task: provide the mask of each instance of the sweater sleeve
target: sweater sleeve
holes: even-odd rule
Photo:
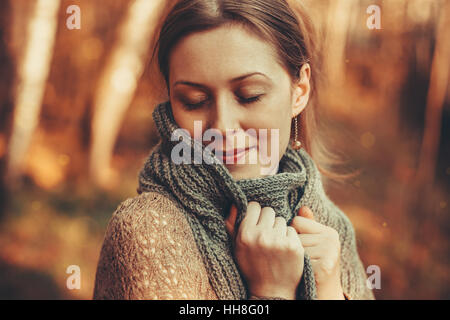
[[[347,264],[341,271],[341,278],[344,283],[343,287],[346,298],[346,300],[375,300],[373,292],[367,285],[367,276],[365,272],[364,266],[357,252],[353,260],[353,267]]]
[[[142,194],[121,203],[109,221],[101,251],[96,273],[93,299],[165,299],[169,300],[182,299],[218,299],[210,285],[207,274],[188,223],[183,214],[173,205],[169,199],[157,193],[150,192]]]
[[[362,261],[358,253],[355,231],[353,225],[349,219],[340,211],[344,220],[345,228],[347,228],[347,239],[341,239],[342,244],[341,247],[341,279],[342,287],[346,296],[347,300],[374,300],[375,298],[372,289],[369,288],[367,284],[367,275]]]

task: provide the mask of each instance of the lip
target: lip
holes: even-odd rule
[[[220,150],[219,148],[218,152],[219,152],[223,154],[223,155],[228,157],[236,154],[240,154],[240,153],[245,151],[249,149],[250,148],[240,148],[236,149],[233,149],[229,151]]]
[[[244,156],[250,150],[254,148],[255,147],[250,147],[246,148],[243,148],[233,149],[229,151],[217,150],[219,152],[223,155],[221,158],[223,161],[224,162],[228,162],[229,164],[230,160],[232,160],[234,164],[235,163]]]

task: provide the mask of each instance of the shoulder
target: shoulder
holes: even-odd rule
[[[107,227],[106,237],[115,235],[128,236],[133,239],[142,234],[156,236],[160,233],[165,233],[169,232],[174,233],[181,229],[185,229],[188,224],[185,216],[171,199],[157,192],[146,192],[132,198],[127,199],[120,204],[112,215]]]
[[[119,205],[112,215],[107,226],[104,238],[104,246],[108,246],[112,254],[124,257],[128,260],[135,258],[138,260],[147,259],[151,256],[155,258],[157,256],[163,259],[174,259],[183,254],[186,248],[191,251],[193,260],[198,257],[194,235],[185,214],[172,199],[162,194],[155,192],[146,192],[124,201]]]
[[[119,205],[113,214],[111,219],[115,219],[124,220],[131,223],[140,221],[145,218],[154,220],[159,217],[160,214],[175,214],[179,211],[171,199],[157,192],[145,192],[132,198],[128,198]]]
[[[208,277],[195,241],[192,231],[183,211],[177,206],[173,200],[157,192],[147,192],[126,200],[119,205],[111,217],[106,230],[98,264],[94,297],[122,297],[169,298],[203,297],[211,295],[211,290],[208,284]]]
[[[176,246],[175,239],[180,243],[190,243],[193,238],[189,238],[190,227],[187,220],[184,215],[169,198],[161,194],[154,192],[147,192],[126,200],[121,203],[113,213],[107,225],[103,240],[103,244],[100,257],[100,262],[115,260],[123,271],[131,270],[136,268],[136,263],[145,263],[150,258],[157,258],[162,257],[167,250],[172,249],[176,250]]]

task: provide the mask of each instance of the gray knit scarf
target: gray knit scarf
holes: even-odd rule
[[[174,201],[187,217],[208,273],[210,282],[219,299],[231,299],[240,300],[249,298],[248,288],[233,256],[231,240],[225,228],[225,220],[233,202],[238,210],[236,229],[244,217],[248,201],[258,201],[262,207],[269,206],[275,210],[277,216],[284,217],[289,224],[302,206],[308,206],[313,212],[316,220],[337,229],[343,239],[348,238],[346,226],[349,222],[345,216],[327,197],[323,189],[319,171],[311,158],[305,150],[294,150],[289,146],[279,163],[278,174],[252,179],[234,180],[227,168],[199,141],[187,135],[180,141],[171,141],[172,132],[179,127],[173,117],[169,100],[158,105],[153,112],[153,118],[161,138],[160,142],[153,148],[139,175],[138,193],[155,191],[165,195]],[[193,152],[200,152],[214,160],[213,164],[204,163],[198,164],[175,164],[170,158],[172,147],[181,142],[187,143]],[[301,300],[317,299],[315,281],[310,258],[305,254],[304,272],[296,293],[296,299]]]

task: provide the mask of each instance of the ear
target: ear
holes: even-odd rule
[[[311,89],[310,85],[311,71],[310,65],[306,62],[302,67],[300,71],[300,80],[294,85],[292,107],[292,118],[293,118],[302,112],[308,103]]]

